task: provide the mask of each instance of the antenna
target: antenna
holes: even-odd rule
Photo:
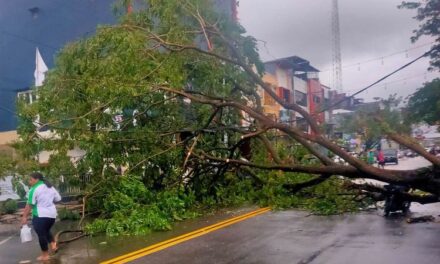
[[[339,9],[338,0],[333,0],[332,5],[332,33],[333,63],[333,88],[339,92],[343,92],[342,77],[342,70],[341,47],[340,25],[339,18]]]

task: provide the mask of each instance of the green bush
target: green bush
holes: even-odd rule
[[[16,201],[11,199],[7,199],[0,207],[0,212],[4,214],[11,214],[15,213],[18,209],[18,206]]]
[[[197,213],[191,209],[195,203],[195,199],[193,193],[186,193],[180,190],[150,192],[138,178],[134,176],[129,176],[125,177],[120,177],[114,181],[109,181],[104,184],[89,205],[89,210],[97,210],[101,205],[102,217],[85,226],[86,232],[90,234],[105,233],[110,236],[135,234],[140,235],[148,233],[152,231],[159,231],[170,230],[173,222],[195,217]]]

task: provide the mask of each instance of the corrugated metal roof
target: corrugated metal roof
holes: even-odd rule
[[[311,66],[309,61],[297,56],[289,56],[291,57],[282,58],[265,62],[265,64],[275,64],[282,68],[287,69],[291,69],[295,71],[312,72],[319,72],[319,70],[312,66]]]

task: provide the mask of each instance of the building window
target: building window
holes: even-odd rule
[[[307,105],[307,95],[305,93],[295,90],[294,97],[295,95],[295,103],[305,107],[307,107],[308,103]]]
[[[313,102],[319,104],[321,103],[321,98],[318,96],[314,95],[313,98]]]
[[[37,98],[36,94],[34,90],[26,90],[28,91],[18,92],[17,94],[17,98],[24,101],[27,104],[31,104],[37,100]]]
[[[303,131],[307,133],[309,129],[309,127],[307,121],[303,118],[298,118],[296,124],[297,127]]]
[[[289,103],[290,103],[290,91],[288,89],[281,87],[277,88],[279,89],[279,96],[284,102]]]
[[[332,105],[330,105],[330,100],[326,98],[324,100],[324,107],[328,108]]]
[[[307,72],[307,78],[310,79],[319,79],[319,73],[317,72]]]
[[[290,123],[291,117],[291,112],[288,110],[280,110],[279,114],[279,118],[280,122],[285,123]]]
[[[284,88],[283,89],[283,98],[286,103],[290,103],[290,91]]]

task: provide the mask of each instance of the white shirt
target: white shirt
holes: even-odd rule
[[[33,209],[31,214],[38,217],[57,218],[57,211],[54,202],[58,202],[61,201],[61,197],[57,190],[54,187],[48,188],[44,183],[40,182],[33,187],[29,193],[28,204],[32,205]]]

